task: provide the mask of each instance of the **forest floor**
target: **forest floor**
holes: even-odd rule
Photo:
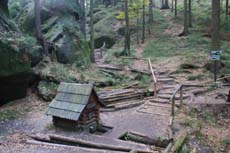
[[[80,152],[84,153],[91,152],[115,152],[103,150],[93,149],[81,147],[71,147],[69,146],[57,147],[46,145],[35,145],[27,143],[28,135],[35,134],[56,134],[80,138],[84,140],[89,140],[109,144],[134,147],[132,148],[152,149],[150,146],[142,144],[119,140],[118,137],[130,130],[135,131],[156,137],[168,137],[168,129],[170,120],[169,116],[154,114],[140,113],[136,111],[144,107],[146,103],[136,107],[112,112],[101,112],[101,119],[103,123],[114,128],[106,133],[98,135],[94,135],[85,133],[62,130],[53,126],[51,117],[44,115],[49,104],[38,98],[36,94],[29,90],[28,97],[15,101],[11,102],[0,108],[1,112],[0,121],[0,153],[14,153],[18,152],[23,153],[45,153]],[[174,81],[173,85],[184,84],[204,84],[212,82],[211,74],[203,68],[203,64],[207,61],[207,52],[203,50],[208,42],[205,37],[198,41],[196,34],[186,37],[176,37],[181,31],[182,25],[168,18],[169,11],[163,11],[162,16],[155,17],[156,23],[153,27],[152,35],[147,40],[145,44],[135,47],[135,57],[150,57],[154,65],[155,72],[163,72],[163,75],[170,76]],[[185,107],[177,112],[175,120],[174,129],[176,133],[182,130],[186,130],[189,134],[183,149],[191,150],[195,152],[228,152],[230,149],[229,141],[230,135],[230,103],[226,103],[226,96],[230,88],[215,88],[211,87],[209,88],[200,89],[195,88],[187,90],[186,93],[189,97],[184,99]],[[142,60],[134,60],[132,65],[139,69],[147,69],[147,62]],[[195,68],[184,69],[183,64],[190,64],[195,65]],[[200,52],[190,53],[195,50]],[[155,112],[159,110],[155,109],[151,112]],[[196,90],[196,94],[192,93]]]

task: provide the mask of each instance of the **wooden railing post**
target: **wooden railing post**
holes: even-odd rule
[[[184,107],[183,106],[183,84],[180,89],[180,108]]]
[[[148,58],[148,63],[152,77],[154,84],[153,88],[154,92],[154,96],[156,99],[157,95],[157,81],[153,70],[150,58]]]
[[[171,114],[174,119],[175,113],[175,95],[172,99],[172,110]]]

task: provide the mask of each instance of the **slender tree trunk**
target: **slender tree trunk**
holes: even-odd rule
[[[40,9],[41,11],[40,4],[40,0],[35,0],[35,22],[36,36],[37,40],[39,43],[43,48],[43,54],[47,56],[48,56],[48,48],[44,38],[42,34],[41,28],[41,24]]]
[[[8,4],[8,0],[0,0],[0,7],[4,12],[8,17],[9,15]]]
[[[125,36],[125,44],[124,51],[129,57],[130,53],[130,36],[129,21],[128,6],[128,0],[123,1],[126,3],[124,3],[125,15],[125,21],[126,25]]]
[[[166,8],[170,8],[169,5],[169,1],[167,0],[165,0],[165,6]]]
[[[229,14],[229,0],[226,0],[226,16],[230,15]]]
[[[144,43],[145,39],[145,3],[144,2],[146,1],[143,0],[142,9],[143,10],[142,15],[142,20],[143,18],[142,25],[142,43]]]
[[[177,0],[175,0],[175,13],[174,11],[175,14],[175,18],[177,15]]]
[[[170,7],[169,8],[169,4],[168,0],[162,0],[162,5],[161,9],[169,9]]]
[[[137,8],[137,12],[135,13],[137,13],[136,26],[137,28],[136,29],[137,43],[138,45],[139,43],[139,8]]]
[[[192,27],[192,0],[189,0],[189,17],[188,15],[189,19],[188,21],[189,23],[188,22],[189,27]]]
[[[211,49],[214,50],[219,50],[220,48],[220,0],[212,0],[212,27],[211,25],[212,29],[212,34]]]
[[[153,7],[153,3],[152,0],[149,0],[149,23],[148,30],[150,35],[151,33],[151,26],[153,22],[153,9],[152,11]]]
[[[154,9],[156,7],[156,3],[155,0],[152,0],[153,4]]]
[[[175,11],[174,10],[174,0],[171,0],[171,12]]]
[[[80,4],[82,9],[82,13],[80,17],[80,29],[84,37],[85,40],[86,38],[86,23],[85,8],[85,0],[80,0]]]
[[[90,0],[90,40],[91,54],[91,62],[95,63],[94,48],[94,13],[93,15],[94,4],[93,0]]]
[[[184,28],[183,35],[187,35],[188,33],[188,9],[187,7],[188,5],[187,6],[188,2],[187,4],[188,0],[184,0]]]

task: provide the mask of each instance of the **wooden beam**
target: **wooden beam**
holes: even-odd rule
[[[108,150],[119,151],[130,152],[133,148],[121,146],[110,145],[106,144],[98,143],[93,142],[80,139],[76,138],[64,137],[65,136],[53,135],[49,135],[51,141],[62,143],[74,145],[84,146],[84,147],[100,149]],[[139,153],[147,153],[150,151],[144,150],[135,150]]]

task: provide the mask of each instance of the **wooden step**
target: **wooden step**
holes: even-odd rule
[[[171,97],[171,95],[167,94],[158,94],[157,97],[163,99],[170,99]]]
[[[116,105],[113,107],[117,110],[125,109],[134,107],[139,106],[145,102],[143,101],[135,101],[137,102],[133,101],[128,103],[122,104],[122,103],[118,105]]]
[[[171,78],[160,78],[162,79],[157,79],[158,82],[175,82],[175,80]]]
[[[158,103],[154,103],[150,102],[149,103],[145,103],[144,106],[149,106],[158,107],[162,107],[162,109],[167,108],[171,108],[172,107],[171,104],[167,103],[160,103],[162,104]]]
[[[156,103],[169,103],[169,101],[165,99],[158,98],[156,99],[150,99],[149,102]]]

